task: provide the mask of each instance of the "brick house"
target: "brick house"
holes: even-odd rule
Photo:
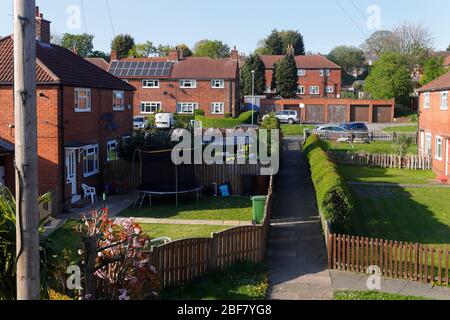
[[[326,97],[339,98],[341,93],[341,84],[342,72],[341,67],[321,55],[300,55],[294,57],[297,65],[298,85],[298,96],[303,97]],[[277,91],[272,89],[272,81],[276,63],[283,59],[284,55],[262,55],[261,58],[265,66],[266,90],[266,95],[275,95]]]
[[[450,177],[450,121],[449,102],[450,80],[450,72],[419,89],[419,95],[420,114],[419,121],[419,154],[424,155],[428,155],[433,157],[433,166],[434,170],[438,176],[443,176]]]
[[[184,58],[180,50],[169,52],[168,57],[130,58],[118,60],[117,54],[113,51],[109,72],[114,75],[126,81],[136,88],[133,109],[134,116],[149,115],[159,111],[181,114],[193,114],[195,109],[202,109],[207,116],[223,117],[227,114],[238,115],[240,110],[239,53],[234,49],[230,58],[216,59],[201,57],[192,57]]]
[[[82,194],[81,184],[98,187],[98,193],[103,189],[102,170],[106,162],[113,160],[116,156],[117,141],[132,132],[132,121],[133,87],[68,50],[50,43],[50,21],[44,20],[37,7],[36,13],[37,83],[37,111],[39,171],[39,194],[55,190],[58,197],[59,209],[64,203],[66,208],[81,198]],[[13,92],[13,38],[9,36],[0,40],[0,164],[4,172],[3,180],[10,189],[14,190],[13,150],[15,139]]]

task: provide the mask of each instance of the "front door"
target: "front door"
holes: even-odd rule
[[[71,194],[72,198],[72,203],[74,203],[80,200],[80,196],[77,194],[76,173],[76,150],[66,150],[66,166],[67,184],[70,185]]]

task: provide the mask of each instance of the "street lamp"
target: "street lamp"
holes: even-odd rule
[[[255,70],[253,70],[251,71],[252,75],[252,127],[254,124],[254,114],[255,96]]]

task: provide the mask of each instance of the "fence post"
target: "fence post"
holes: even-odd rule
[[[217,234],[215,233],[214,232],[212,239],[211,246],[210,261],[209,265],[209,269],[212,270],[218,267],[219,266],[218,259],[218,247],[219,238]]]

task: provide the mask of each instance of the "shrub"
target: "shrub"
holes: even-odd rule
[[[276,129],[280,130],[281,129],[281,125],[280,120],[276,117],[274,113],[272,113],[265,117],[261,124],[261,129],[265,129],[269,130]]]
[[[190,125],[191,120],[193,120],[196,118],[192,115],[185,115],[175,114],[176,125],[174,126],[177,128],[185,129],[189,127]]]
[[[249,111],[242,113],[238,118],[217,118],[201,116],[196,116],[195,119],[202,122],[203,128],[233,128],[239,125],[246,124],[252,124],[252,115],[255,119],[254,123],[256,123],[258,113],[256,112]]]
[[[326,145],[316,134],[308,138],[304,146],[304,152],[308,160],[310,167],[312,180],[315,187],[317,200],[319,209],[324,216],[326,220],[330,222],[333,232],[344,233],[348,231],[348,227],[353,213],[353,204],[349,190],[344,179],[341,175],[338,168],[329,158],[326,151]]]
[[[232,118],[232,113],[228,113],[230,112],[224,114],[224,118],[228,118],[226,119]]]
[[[203,116],[205,115],[205,111],[201,109],[197,109],[194,111],[194,115],[197,116]]]

